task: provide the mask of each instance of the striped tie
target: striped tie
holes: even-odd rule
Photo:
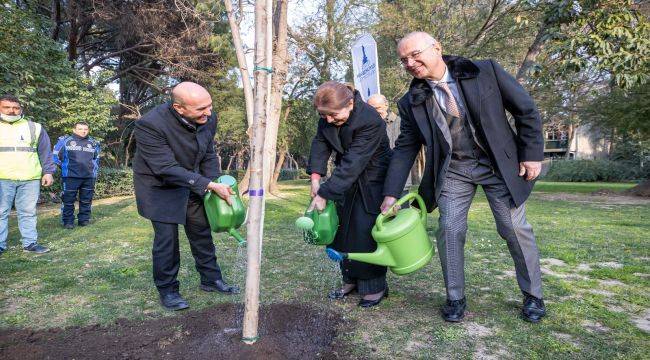
[[[447,83],[445,82],[440,82],[435,85],[444,91],[446,95],[445,103],[445,107],[449,115],[459,118],[462,118],[460,110],[452,93]]]

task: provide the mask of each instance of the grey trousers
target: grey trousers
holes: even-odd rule
[[[440,215],[437,237],[437,246],[443,272],[448,300],[458,300],[464,297],[465,278],[464,271],[464,248],[467,230],[467,215],[478,185],[482,186],[487,198],[496,223],[497,232],[506,242],[515,266],[517,282],[521,291],[542,299],[542,288],[539,253],[531,225],[526,221],[525,204],[515,208],[508,190],[500,176],[496,175],[489,166],[475,163],[463,169],[449,169],[446,176],[438,201]]]

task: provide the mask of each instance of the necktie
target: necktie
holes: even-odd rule
[[[447,83],[445,82],[440,82],[435,85],[444,91],[446,95],[445,103],[445,107],[449,115],[460,118],[462,117],[460,110],[452,93]]]

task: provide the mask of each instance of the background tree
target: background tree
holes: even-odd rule
[[[107,90],[94,88],[88,89],[92,81],[72,67],[72,63],[67,60],[66,52],[55,42],[45,35],[44,26],[32,12],[10,5],[0,6],[0,79],[0,93],[12,93],[20,98],[29,117],[45,125],[52,138],[68,133],[76,121],[83,120],[92,123],[93,135],[102,139],[112,128],[110,121],[110,107],[117,102]]]

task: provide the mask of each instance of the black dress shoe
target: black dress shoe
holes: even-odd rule
[[[546,314],[545,306],[543,300],[544,299],[537,298],[529,294],[524,293],[525,296],[522,309],[522,315],[525,320],[530,322],[535,323],[539,322]]]
[[[337,300],[343,299],[348,296],[348,295],[357,291],[356,286],[350,290],[346,292],[343,291],[343,289],[339,289],[333,290],[328,294],[328,298],[330,299]]]
[[[228,294],[238,294],[240,291],[239,287],[234,285],[229,285],[222,280],[217,280],[210,284],[201,284],[200,289],[207,292],[214,292],[216,291]]]
[[[90,222],[88,221],[80,221],[79,223],[78,221],[78,226],[82,227],[87,226],[88,226]]]
[[[63,228],[68,229],[74,229],[74,224],[65,224],[64,223]]]
[[[161,294],[160,299],[161,303],[166,309],[176,311],[185,309],[190,308],[188,304],[181,296],[178,292],[173,292],[166,294]]]
[[[442,312],[444,320],[450,322],[460,322],[464,317],[464,313],[466,306],[466,300],[467,299],[463,298],[459,300],[447,300],[446,304],[443,307]]]
[[[389,290],[387,286],[381,297],[376,300],[368,300],[362,298],[357,305],[364,308],[369,308],[377,305],[380,304],[383,299],[388,297],[389,293]]]

